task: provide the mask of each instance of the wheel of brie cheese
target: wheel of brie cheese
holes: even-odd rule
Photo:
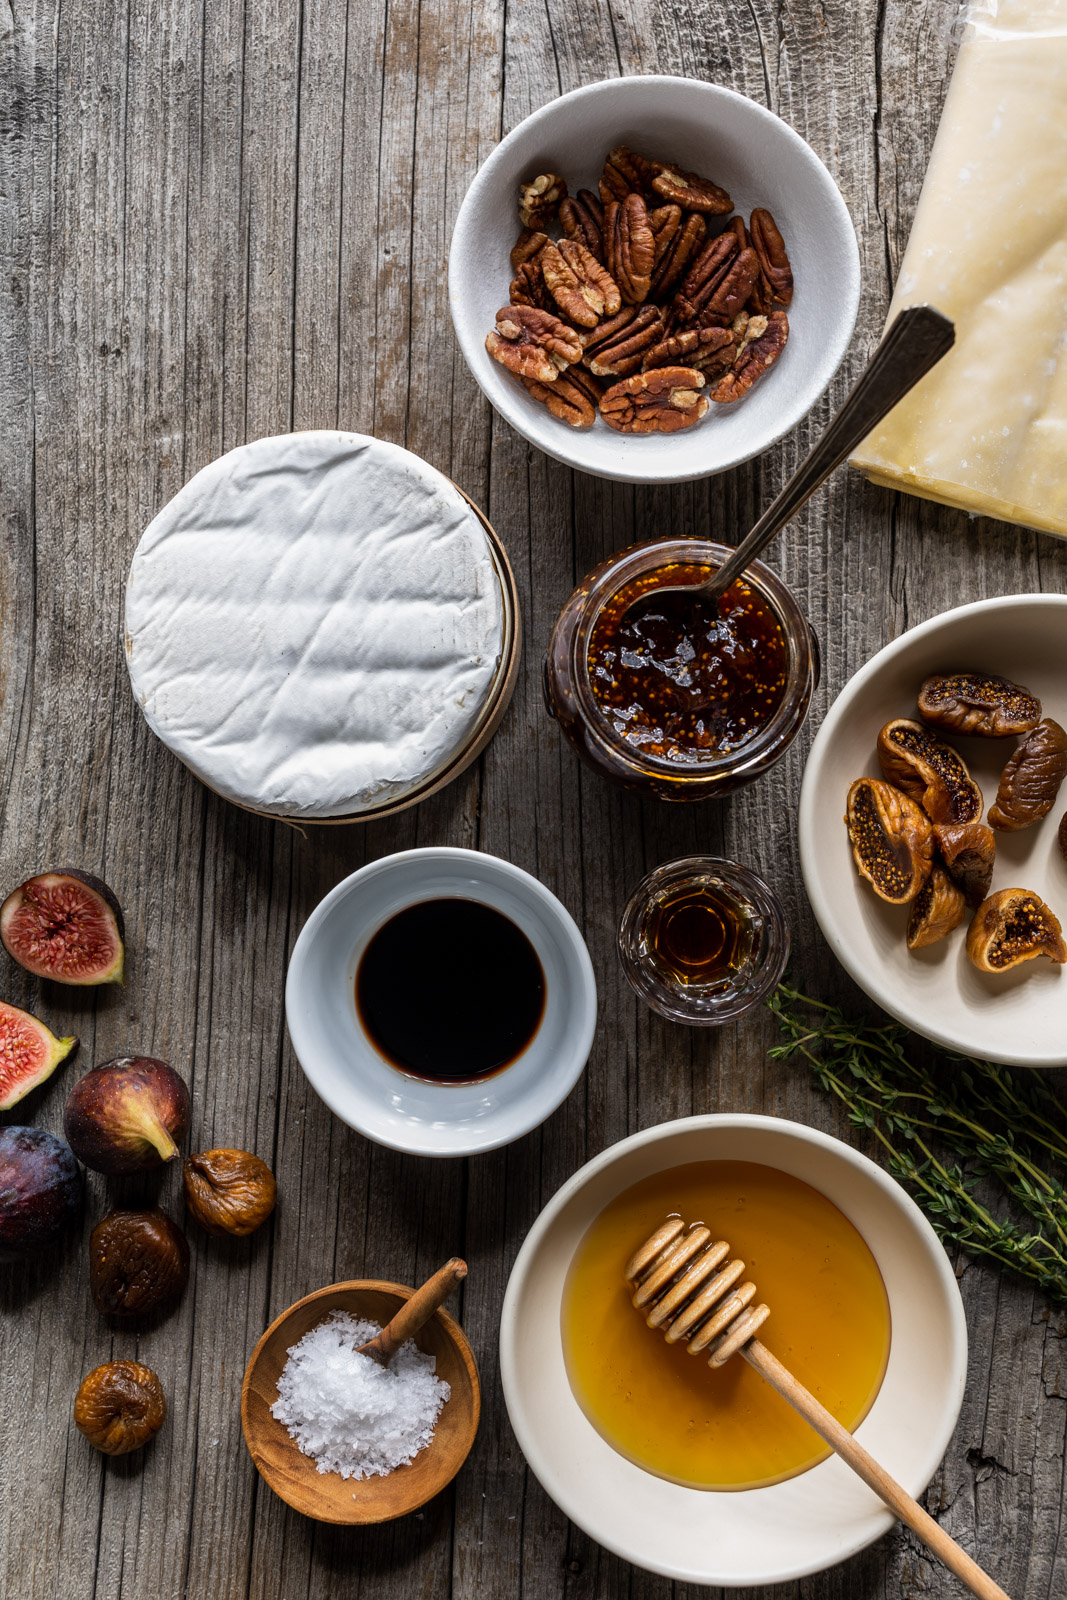
[[[262,439],[230,452],[201,470],[148,525],[134,556],[126,586],[125,647],[133,692],[152,730],[202,781],[230,801],[260,812],[310,820],[361,818],[416,801],[461,770],[487,742],[510,694],[518,621],[510,569],[489,528],[448,479],[405,449],[359,434],[318,431]]]

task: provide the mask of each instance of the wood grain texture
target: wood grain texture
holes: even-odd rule
[[[121,994],[62,993],[4,966],[3,996],[82,1036],[81,1056],[23,1108],[24,1118],[57,1130],[73,1073],[132,1046],[170,1060],[192,1083],[194,1145],[243,1144],[274,1165],[280,1208],[262,1235],[234,1243],[196,1236],[191,1287],[174,1317],[142,1332],[111,1331],[90,1306],[82,1238],[54,1263],[0,1276],[0,1593],[40,1600],[336,1600],[336,1596],[685,1600],[693,1591],[627,1567],[570,1526],[528,1473],[502,1410],[495,1337],[507,1271],[538,1209],[581,1162],[626,1133],[690,1111],[761,1109],[854,1137],[800,1070],[767,1062],[767,1018],[711,1033],[668,1026],[637,1004],[614,958],[614,926],[642,871],[690,850],[733,852],[767,874],[788,901],[798,973],[824,994],[857,998],[822,946],[799,884],[794,813],[810,735],[848,676],[901,629],[962,600],[1015,591],[1067,591],[1067,545],[896,495],[841,473],[806,508],[772,556],[821,634],[825,670],[808,729],[783,764],[746,794],[698,809],[644,805],[589,778],[563,746],[540,706],[539,657],[557,610],[581,575],[617,546],[671,531],[731,539],[780,486],[877,338],[913,214],[954,54],[950,0],[270,0],[0,1],[0,887],[67,861],[104,874],[121,896],[129,921],[130,981]],[[860,235],[864,280],[860,323],[846,364],[809,418],[768,454],[716,480],[659,491],[601,483],[543,458],[490,413],[451,338],[443,263],[464,188],[502,133],[558,93],[606,75],[659,71],[707,77],[767,103],[808,139],[839,182]],[[512,711],[478,765],[418,809],[368,827],[301,831],[239,812],[207,792],[151,738],[132,702],[119,648],[123,578],[142,527],[191,474],[226,448],[273,431],[336,425],[370,431],[419,451],[484,506],[508,549],[520,587],[527,644]],[[548,1125],[508,1149],[464,1163],[409,1159],[368,1144],[334,1120],[306,1086],[284,1034],[281,981],[296,932],[322,893],[356,866],[399,847],[444,842],[495,851],[538,874],[584,926],[601,991],[600,1029],[586,1076]],[[414,1519],[363,1531],[321,1527],[294,1515],[259,1482],[242,1444],[238,1400],[246,1356],[273,1316],[316,1286],[365,1275],[416,1283],[454,1252],[471,1264],[459,1310],[479,1360],[485,1403],[478,1445],[454,1486]],[[1067,1591],[1067,1320],[1025,1287],[961,1260],[972,1360],[961,1424],[924,1503],[1016,1600],[1059,1600]],[[143,1359],[160,1373],[172,1407],[166,1430],[142,1459],[106,1461],[70,1425],[70,1403],[83,1372],[114,1354]],[[773,1591],[774,1600],[950,1600],[956,1584],[900,1529],[842,1568]],[[181,1215],[176,1173],[140,1187]],[[96,1221],[114,1190],[91,1179],[89,1214]]]

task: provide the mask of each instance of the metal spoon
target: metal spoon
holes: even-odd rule
[[[675,591],[715,600],[737,578],[869,432],[954,344],[954,323],[928,304],[902,310],[882,339],[865,370],[827,430],[733,554],[704,583],[657,585],[653,591],[644,590],[630,605]]]

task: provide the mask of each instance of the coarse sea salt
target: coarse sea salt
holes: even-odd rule
[[[449,1384],[435,1375],[435,1357],[419,1350],[412,1339],[404,1342],[385,1369],[357,1350],[381,1331],[378,1323],[337,1309],[288,1349],[288,1359],[278,1381],[278,1399],[270,1408],[305,1454],[315,1460],[319,1473],[336,1472],[344,1479],[384,1475],[409,1462],[431,1442],[439,1415],[450,1394]]]

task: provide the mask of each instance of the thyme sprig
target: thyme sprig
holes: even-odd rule
[[[805,1058],[819,1084],[846,1106],[850,1123],[873,1134],[883,1149],[888,1170],[910,1188],[941,1238],[973,1254],[986,1256],[1037,1284],[1053,1301],[1067,1305],[1067,1192],[1055,1169],[1067,1173],[1067,1124],[1064,1107],[1038,1073],[1027,1069],[1011,1071],[989,1062],[932,1050],[938,1068],[927,1067],[908,1052],[912,1037],[901,1025],[851,1021],[837,1007],[815,1000],[783,982],[768,1003],[786,1039],[769,1051],[775,1059]],[[982,1199],[985,1177],[997,1180],[1014,1215],[1001,1218]]]

